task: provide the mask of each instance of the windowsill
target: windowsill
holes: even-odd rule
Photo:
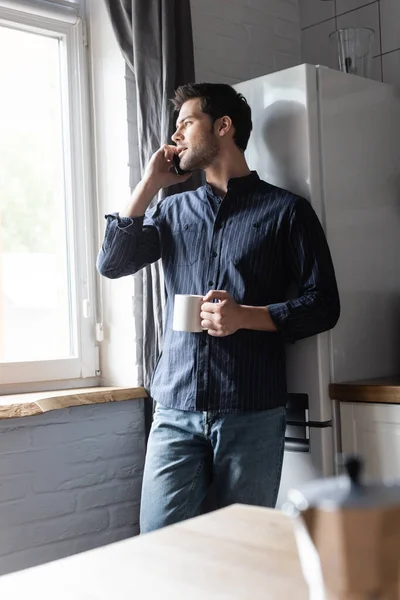
[[[38,415],[51,411],[71,407],[86,405],[146,398],[147,394],[144,388],[140,387],[135,388],[125,387],[88,387],[86,388],[29,393],[5,395],[0,397],[0,420]]]

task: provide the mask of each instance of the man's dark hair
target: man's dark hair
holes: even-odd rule
[[[172,101],[175,111],[179,112],[183,104],[189,100],[199,98],[202,112],[209,115],[214,123],[219,118],[227,115],[231,118],[234,129],[234,140],[237,146],[244,152],[246,149],[252,128],[251,109],[243,95],[235,91],[234,88],[226,84],[202,83],[192,83],[180,86],[175,92],[175,95]]]

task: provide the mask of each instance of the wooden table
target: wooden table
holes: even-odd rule
[[[308,599],[307,589],[302,577],[291,522],[279,511],[240,505],[235,505],[165,529],[6,576],[0,577],[0,598],[6,600],[20,599],[39,600],[200,600],[208,599],[231,600],[242,599],[255,600]]]

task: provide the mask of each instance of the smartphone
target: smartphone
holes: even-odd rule
[[[180,164],[180,162],[178,154],[174,153],[173,158],[173,165],[170,169],[178,175],[184,175],[188,173],[190,173],[190,171],[188,171],[181,169]]]

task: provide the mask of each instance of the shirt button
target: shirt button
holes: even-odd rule
[[[209,282],[208,280],[208,285],[212,287],[213,285],[214,287],[214,282],[210,280]]]
[[[215,252],[212,252],[211,256],[214,258],[216,258],[218,256],[217,252],[213,251]]]

